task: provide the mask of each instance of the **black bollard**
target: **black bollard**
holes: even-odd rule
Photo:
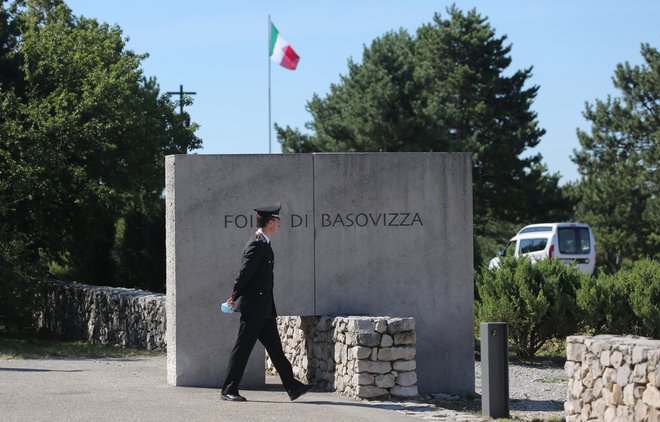
[[[502,322],[482,322],[480,326],[481,352],[482,410],[484,416],[492,418],[509,418],[509,388],[508,363],[507,324]]]

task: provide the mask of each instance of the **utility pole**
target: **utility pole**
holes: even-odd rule
[[[165,93],[168,95],[179,95],[180,99],[180,114],[183,115],[183,96],[186,95],[196,95],[196,92],[184,92],[183,89],[183,85],[180,85],[180,90],[178,91],[170,91]]]

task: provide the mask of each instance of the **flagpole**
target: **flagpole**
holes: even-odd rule
[[[271,68],[270,51],[270,47],[272,43],[272,39],[271,19],[269,13],[268,18],[268,130],[269,154],[271,154],[271,143],[272,145],[271,138]]]

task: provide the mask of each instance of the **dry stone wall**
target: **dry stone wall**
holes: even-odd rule
[[[361,398],[409,398],[418,396],[416,366],[416,341],[415,322],[413,318],[330,316],[312,317],[278,317],[278,328],[286,356],[292,363],[294,374],[298,378],[315,382],[320,386],[347,396]],[[140,290],[59,282],[53,282],[43,310],[36,315],[37,327],[70,339],[83,340],[91,343],[110,344],[152,350],[166,348],[166,329],[165,295]],[[274,372],[273,364],[266,357],[266,368]]]
[[[54,282],[47,297],[47,303],[43,310],[36,315],[36,321],[38,328],[60,335],[66,338],[102,344],[114,344],[126,347],[153,350],[164,350],[166,346],[165,330],[166,326],[165,295],[134,289],[106,287],[60,282]]]
[[[571,336],[567,338],[567,361],[565,367],[569,379],[567,400],[564,405],[567,421],[637,421],[660,422],[660,340],[629,336],[625,337],[602,335],[593,337],[579,336]]]
[[[323,317],[278,317],[278,327],[286,356],[292,363],[294,374],[299,378],[314,382],[320,386],[347,396],[361,398],[409,398],[418,396],[416,366],[416,338],[414,318],[366,317]],[[272,363],[267,356],[266,361],[266,368],[275,373]]]

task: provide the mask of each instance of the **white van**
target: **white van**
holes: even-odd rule
[[[576,223],[543,223],[525,226],[507,243],[503,250],[498,252],[498,257],[492,259],[489,264],[490,269],[499,267],[499,256],[526,256],[533,262],[543,259],[556,259],[569,264],[575,264],[578,269],[589,274],[595,274],[597,261],[596,244],[593,233],[589,225]]]

